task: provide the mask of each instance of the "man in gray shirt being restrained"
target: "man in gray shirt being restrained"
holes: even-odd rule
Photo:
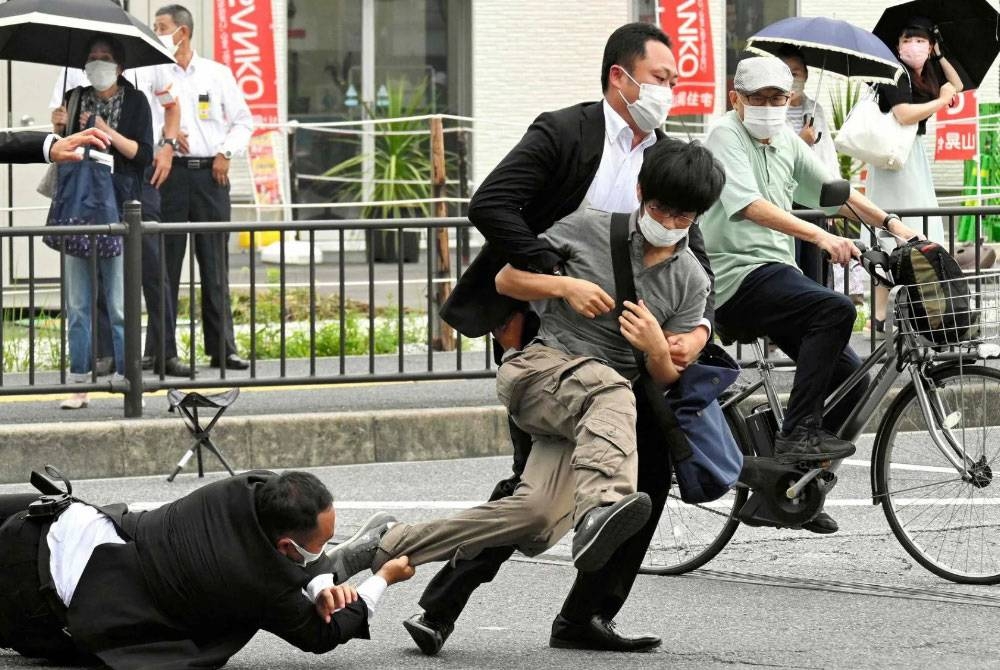
[[[636,188],[641,206],[629,219],[629,251],[638,304],[626,300],[620,317],[615,315],[615,284],[610,241],[611,213],[584,208],[555,223],[540,236],[566,259],[559,275],[526,272],[506,265],[495,278],[498,293],[531,302],[542,318],[538,336],[522,350],[508,349],[497,375],[498,395],[517,425],[532,436],[533,444],[520,483],[511,496],[477,506],[448,519],[426,523],[393,525],[382,537],[377,549],[370,545],[373,571],[391,558],[406,554],[413,566],[432,561],[468,559],[489,547],[514,545],[530,556],[550,548],[574,525],[573,556],[577,568],[585,572],[600,569],[619,545],[644,525],[650,513],[649,496],[636,492],[637,469],[636,400],[630,383],[639,373],[633,347],[644,353],[646,372],[663,387],[673,384],[681,374],[671,358],[667,337],[699,327],[711,284],[708,275],[687,245],[687,229],[718,198],[725,181],[723,168],[701,144],[664,139],[646,149]],[[343,548],[355,554],[350,563],[358,566],[359,548]]]

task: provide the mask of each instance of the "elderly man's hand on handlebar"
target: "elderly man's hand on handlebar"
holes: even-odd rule
[[[831,262],[842,265],[846,265],[852,258],[860,257],[861,252],[853,242],[852,240],[834,235],[820,229],[817,229],[820,234],[814,243],[830,256]]]

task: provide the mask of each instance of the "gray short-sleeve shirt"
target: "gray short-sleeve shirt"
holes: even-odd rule
[[[675,252],[669,259],[647,268],[643,266],[644,237],[636,228],[637,214],[633,213],[630,220],[630,251],[637,296],[645,302],[663,329],[677,333],[689,332],[700,324],[711,283],[703,268],[689,248],[686,239],[677,245]],[[627,379],[636,378],[638,371],[631,347],[620,331],[617,319],[613,312],[589,319],[577,313],[563,299],[549,299],[533,305],[542,317],[538,338],[546,345],[573,355],[589,356],[604,360]],[[581,208],[553,225],[539,236],[550,244],[565,258],[564,271],[567,276],[588,280],[600,286],[614,298],[616,294],[610,244],[611,213],[593,209]]]

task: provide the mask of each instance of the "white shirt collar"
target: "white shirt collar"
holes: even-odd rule
[[[631,145],[634,135],[632,130],[622,116],[612,108],[605,98],[602,103],[605,122],[605,130],[610,143],[622,145],[627,150],[631,149]]]

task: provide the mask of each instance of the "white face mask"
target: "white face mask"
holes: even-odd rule
[[[673,93],[670,87],[637,82],[623,67],[622,71],[640,88],[639,95],[635,102],[630,103],[619,90],[619,94],[626,103],[629,112],[637,127],[645,133],[649,133],[662,126],[670,112],[673,102]]]
[[[644,209],[643,213],[638,220],[639,229],[646,241],[656,247],[667,247],[674,246],[686,237],[688,232],[688,228],[678,229],[668,229],[651,217]]]
[[[86,76],[96,91],[101,92],[111,88],[117,80],[118,74],[118,67],[116,63],[106,61],[96,60],[87,63],[84,69]]]
[[[302,567],[305,567],[319,560],[323,556],[323,552],[311,552],[301,546],[292,538],[288,538],[301,556],[303,560],[298,564]]]
[[[743,123],[750,135],[759,140],[768,139],[777,135],[786,124],[787,106],[772,106],[768,105],[760,106],[752,106],[744,103],[744,114]]]
[[[167,50],[173,55],[175,55],[180,45],[181,44],[175,44],[173,40],[173,35],[181,28],[179,27],[171,33],[167,35],[158,35],[157,37]]]
[[[800,95],[804,93],[806,81],[804,80],[794,79],[792,85],[791,92]]]

